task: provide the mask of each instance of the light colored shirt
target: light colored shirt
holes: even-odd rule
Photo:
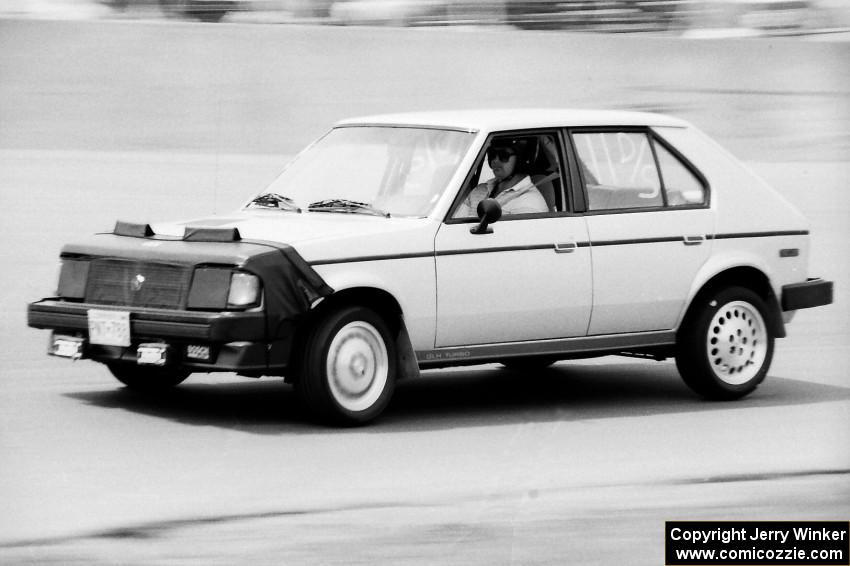
[[[503,214],[522,214],[548,212],[549,208],[544,198],[528,176],[524,176],[516,185],[502,191],[493,198],[501,205]],[[480,201],[490,197],[495,189],[496,179],[494,178],[475,187],[467,196],[458,208],[454,216],[456,218],[477,217],[477,207]]]

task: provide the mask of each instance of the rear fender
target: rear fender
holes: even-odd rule
[[[767,322],[773,335],[779,338],[786,337],[784,322],[778,298],[779,292],[771,278],[769,268],[758,255],[739,251],[711,257],[697,273],[678,321],[677,328],[681,328],[691,311],[691,307],[700,295],[723,286],[738,285],[749,288],[758,293],[765,301],[768,307]]]

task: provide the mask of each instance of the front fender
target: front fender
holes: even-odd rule
[[[352,289],[375,289],[391,295],[399,305],[403,319],[410,337],[410,342],[415,350],[434,348],[436,333],[436,289],[435,262],[433,256],[405,258],[326,264],[314,264],[313,268],[336,293]]]

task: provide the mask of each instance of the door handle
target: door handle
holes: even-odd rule
[[[557,253],[573,253],[578,247],[576,242],[559,242],[554,244],[554,251]]]
[[[706,239],[704,235],[685,235],[683,238],[684,245],[688,246],[701,245]]]

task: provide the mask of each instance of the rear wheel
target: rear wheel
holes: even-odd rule
[[[174,387],[183,382],[190,375],[190,371],[181,368],[141,366],[127,363],[112,363],[107,366],[113,376],[128,387],[136,390],[153,391],[166,390]]]
[[[308,337],[295,386],[302,400],[309,410],[323,420],[345,425],[363,424],[374,419],[385,409],[394,392],[396,373],[396,352],[389,328],[383,319],[373,311],[365,307],[353,306],[330,313],[320,320]]]
[[[680,374],[688,386],[702,396],[713,399],[734,399],[744,396],[756,389],[766,376],[772,360],[774,341],[766,323],[767,309],[765,302],[754,292],[744,287],[728,287],[698,299],[694,306],[696,310],[689,316],[680,332],[677,348],[676,361]]]

